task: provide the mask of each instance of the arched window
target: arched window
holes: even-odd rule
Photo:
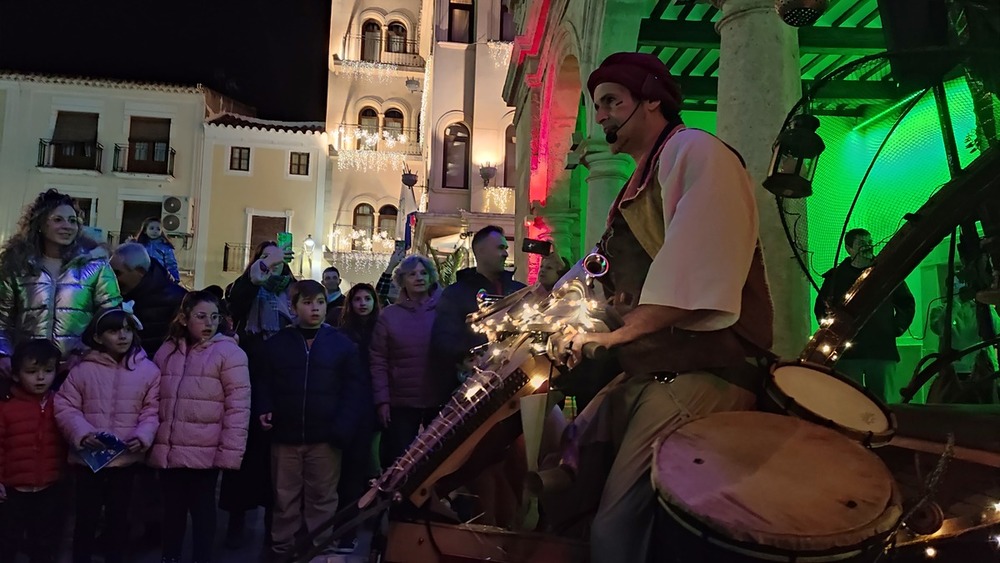
[[[380,24],[373,20],[367,20],[362,27],[362,34],[361,41],[362,45],[361,54],[361,61],[380,62],[381,47],[382,37],[381,39],[382,32]]]
[[[398,209],[392,205],[386,205],[379,208],[378,227],[379,232],[385,232],[390,237],[395,237],[398,214]]]
[[[449,126],[445,130],[443,150],[444,173],[443,178],[443,187],[450,188],[469,189],[470,132],[465,125],[457,123]]]
[[[507,127],[505,135],[505,148],[503,172],[504,170],[503,185],[509,187],[514,187],[516,178],[516,150],[515,129],[512,123]]]
[[[385,112],[383,130],[388,133],[389,137],[394,141],[398,141],[403,134],[404,124],[404,120],[402,112],[397,109],[390,109]]]
[[[369,237],[372,235],[374,226],[374,208],[368,204],[360,204],[355,207],[353,214],[352,226],[354,230],[366,232]],[[352,245],[353,250],[362,250],[366,247],[360,239],[354,239]]]
[[[388,52],[397,53],[407,53],[407,33],[406,28],[401,22],[392,22],[387,27],[387,48]]]
[[[376,150],[378,145],[379,131],[379,120],[378,113],[374,108],[366,107],[359,112],[358,123],[358,129],[357,150],[363,149]]]
[[[513,41],[515,36],[515,28],[514,23],[513,14],[508,5],[510,0],[501,0],[500,13],[500,41]]]

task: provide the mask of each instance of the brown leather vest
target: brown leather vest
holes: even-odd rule
[[[616,348],[622,369],[631,375],[659,372],[681,372],[745,366],[746,358],[762,356],[771,347],[773,338],[773,310],[760,247],[758,243],[742,292],[741,314],[736,324],[725,329],[710,331],[692,331],[670,327]],[[662,195],[657,172],[658,165],[653,165],[635,196],[612,209],[608,227],[599,246],[611,264],[608,275],[601,279],[615,311],[623,315],[637,306],[640,293],[645,283],[656,283],[656,279],[646,280],[653,258],[663,244],[664,228]]]

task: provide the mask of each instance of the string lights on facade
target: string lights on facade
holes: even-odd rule
[[[380,151],[364,149],[360,150],[339,150],[338,169],[343,170],[357,170],[363,172],[379,172],[387,170],[401,170],[405,160],[405,154],[401,152]]]
[[[407,155],[403,152],[391,150],[408,142],[407,136],[400,131],[384,128],[380,131],[377,127],[354,126],[341,125],[337,131],[341,147],[338,153],[338,170],[357,170],[363,172],[379,172],[387,170],[402,170]]]
[[[397,65],[369,61],[355,60],[350,60],[341,62],[341,68],[345,74],[353,78],[360,79],[373,83],[388,84],[392,82],[397,76],[396,71],[399,69]]]
[[[335,225],[327,236],[327,246],[329,262],[354,270],[363,270],[375,267],[383,267],[388,261],[389,256],[394,250],[394,244],[393,234],[383,231],[370,232],[365,229],[357,229],[351,226],[341,225]]]
[[[506,68],[509,64],[512,52],[513,43],[509,41],[488,41],[487,43],[490,53],[491,58],[496,68]]]
[[[514,189],[509,187],[495,186],[484,187],[486,204],[484,212],[493,213],[508,214],[513,213]]]

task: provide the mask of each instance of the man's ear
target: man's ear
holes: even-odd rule
[[[652,113],[654,112],[658,112],[661,104],[661,100],[646,100],[643,102],[646,110]]]

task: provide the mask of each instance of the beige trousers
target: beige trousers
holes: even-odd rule
[[[647,376],[627,377],[620,376],[607,386],[574,421],[580,432],[581,466],[589,461],[584,458],[584,448],[587,443],[604,442],[613,458],[590,530],[591,562],[596,563],[645,563],[648,559],[657,498],[650,477],[654,440],[692,418],[715,412],[749,410],[755,407],[755,394],[706,372],[683,373],[669,383],[658,382]]]
[[[272,477],[274,488],[274,501],[272,527],[272,549],[275,553],[288,554],[295,548],[295,536],[304,523],[307,531],[311,533],[336,513],[338,502],[337,487],[341,471],[341,452],[327,443],[298,445],[271,444]],[[315,540],[318,545],[328,535],[328,531]]]

